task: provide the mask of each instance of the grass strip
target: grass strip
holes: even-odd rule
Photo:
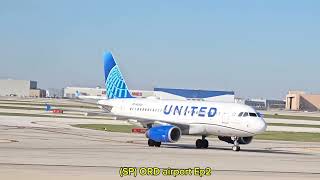
[[[130,125],[120,125],[104,124],[79,124],[75,125],[72,125],[75,127],[91,129],[95,130],[99,130],[113,132],[132,133],[131,132],[132,128],[136,128],[138,126]]]
[[[58,118],[62,118],[79,119],[85,119],[102,120],[111,120],[113,119],[109,119],[112,117],[108,118],[110,117],[102,118],[97,118],[84,116],[82,117],[70,116],[66,116],[55,114],[36,114],[20,113],[3,112],[0,112],[0,116],[16,116],[33,117],[43,117]]]
[[[320,125],[303,124],[293,124],[279,123],[267,123],[269,127],[270,126],[280,126],[295,127],[301,127],[316,128],[320,128]]]
[[[320,119],[320,117],[306,116],[300,116],[284,115],[278,115],[264,114],[264,116],[263,114],[264,118],[282,119],[287,119],[302,120],[308,120],[319,121]]]

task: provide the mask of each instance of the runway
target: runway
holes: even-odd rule
[[[208,149],[195,149],[195,140],[199,137],[191,136],[183,136],[179,142],[174,144],[164,144],[160,148],[148,147],[145,136],[140,134],[115,133],[75,128],[68,125],[75,123],[95,123],[102,120],[41,118],[25,117],[12,117],[0,116],[0,179],[94,179],[105,179],[110,176],[120,179],[119,172],[119,167],[143,167],[176,168],[211,167],[213,171],[212,177],[223,179],[235,178],[240,179],[268,179],[272,178],[281,179],[320,179],[320,143],[291,142],[254,140],[251,144],[241,146],[241,152],[232,152],[231,146],[214,138],[208,138],[210,144]],[[189,176],[188,179],[201,177]],[[156,178],[163,178],[163,176],[157,176]],[[184,179],[187,177],[179,177]]]

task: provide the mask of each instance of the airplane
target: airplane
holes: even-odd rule
[[[104,54],[104,69],[106,92],[107,99],[102,99],[97,102],[98,106],[106,113],[110,114],[120,120],[125,120],[129,122],[136,122],[147,128],[146,135],[148,139],[148,146],[156,147],[160,147],[162,143],[173,143],[179,141],[182,135],[200,135],[202,138],[195,141],[196,148],[208,148],[210,142],[205,138],[209,135],[218,136],[218,139],[233,145],[232,148],[233,151],[240,151],[240,144],[250,144],[254,135],[262,133],[266,130],[267,126],[263,118],[256,110],[249,106],[241,104],[203,101],[179,100],[162,100],[153,96],[145,98],[135,98],[130,93],[118,66],[111,53],[107,51]]]

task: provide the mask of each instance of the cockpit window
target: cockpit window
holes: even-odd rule
[[[252,117],[256,117],[258,116],[254,113],[250,113],[248,114]]]
[[[244,112],[240,112],[238,116],[241,117],[243,113]]]
[[[261,117],[261,115],[258,111],[257,113],[257,116],[260,117]]]
[[[248,115],[248,113],[246,111],[243,115],[243,117],[249,116]]]

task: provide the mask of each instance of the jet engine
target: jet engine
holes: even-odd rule
[[[253,138],[252,136],[248,137],[239,137],[238,142],[240,144],[247,144],[251,143],[251,142]],[[227,136],[218,136],[219,140],[229,143],[229,144],[233,144],[234,142],[231,137]]]
[[[182,133],[181,132],[180,128],[176,127],[177,126],[166,125],[164,126],[156,126],[149,129],[146,133],[146,137],[153,140],[153,141],[160,142],[177,142],[180,138]]]

